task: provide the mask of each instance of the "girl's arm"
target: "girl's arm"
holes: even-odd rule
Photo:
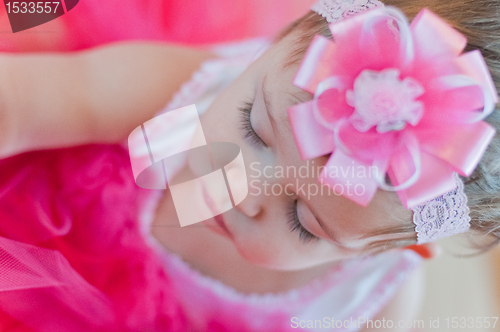
[[[208,52],[156,43],[119,43],[78,53],[56,54],[0,55],[0,158],[30,150],[64,147],[89,143],[114,143],[126,138],[134,128],[153,117],[155,113],[163,108],[182,84],[189,79],[201,62],[214,56]]]

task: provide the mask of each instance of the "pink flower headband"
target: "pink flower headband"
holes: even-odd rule
[[[318,34],[312,41],[293,81],[294,85],[314,95],[313,100],[287,109],[289,117],[302,160],[331,154],[319,180],[362,206],[367,206],[379,188],[397,192],[405,207],[414,211],[414,218],[419,244],[469,230],[470,220],[462,183],[457,174],[470,177],[496,131],[482,119],[492,113],[498,100],[497,92],[481,53],[477,51],[461,54],[467,43],[466,38],[429,10],[423,9],[410,25],[402,12],[392,7],[384,7],[379,1],[365,0],[321,0],[311,8],[327,19],[334,42]],[[328,172],[339,168],[354,168],[369,176],[356,177],[355,172]],[[346,195],[348,186],[363,188],[352,194]],[[391,184],[386,183],[386,177],[390,178]]]

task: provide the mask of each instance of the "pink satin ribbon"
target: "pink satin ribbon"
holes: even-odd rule
[[[337,191],[343,190],[345,196],[363,206],[367,206],[378,188],[396,191],[406,208],[412,208],[455,189],[454,172],[468,177],[476,167],[495,133],[494,128],[482,120],[494,111],[495,105],[499,100],[497,92],[481,53],[477,51],[461,54],[467,43],[466,38],[433,13],[426,9],[422,10],[410,25],[398,9],[391,7],[373,9],[329,26],[335,42],[319,35],[314,38],[293,81],[295,85],[314,95],[314,100],[288,108],[288,114],[299,152],[304,160],[332,154],[319,180]],[[373,128],[365,132],[358,132],[348,120],[356,109],[347,104],[345,97],[347,90],[352,89],[356,79],[362,71],[369,70],[378,72],[390,68],[398,69],[401,74],[400,79],[411,78],[420,84],[426,92],[416,100],[424,104],[424,115],[415,126],[408,124],[401,130],[379,133]],[[329,167],[336,167],[344,170],[355,167],[356,172],[339,172],[350,176],[333,176],[328,171]],[[358,192],[348,195],[344,190],[347,185],[358,186]],[[391,184],[385,183],[386,174],[390,177]],[[367,176],[351,176],[355,173]]]

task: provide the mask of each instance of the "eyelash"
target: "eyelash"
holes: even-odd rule
[[[259,137],[255,131],[252,126],[250,117],[253,106],[253,102],[245,102],[243,106],[239,107],[240,115],[240,121],[241,125],[240,127],[244,133],[244,138],[250,141],[250,142],[258,147],[263,147],[261,146],[267,147],[263,140]]]
[[[253,144],[260,146],[267,146],[263,141],[257,134],[253,128],[251,124],[251,119],[250,117],[253,106],[253,102],[245,102],[243,106],[238,108],[240,112],[241,118],[241,128],[244,132],[244,138],[249,140]],[[292,232],[296,231],[299,232],[299,239],[306,243],[320,239],[312,234],[303,227],[298,218],[297,211],[297,199],[289,206],[287,214],[288,218],[288,223]]]
[[[292,232],[296,231],[299,232],[299,239],[306,243],[320,239],[312,234],[303,227],[298,218],[297,211],[297,199],[288,207],[287,217],[288,215],[288,224]]]

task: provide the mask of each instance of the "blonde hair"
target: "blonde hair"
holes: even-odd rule
[[[468,43],[465,51],[480,50],[488,66],[497,89],[500,90],[500,0],[384,0],[384,4],[388,6],[395,6],[402,10],[411,21],[422,8],[426,7],[444,19],[452,26],[468,38]],[[500,133],[500,112],[498,109],[485,120],[497,129],[497,133],[476,170],[469,178],[464,178],[465,186],[471,218],[471,234],[477,235],[471,243],[474,247],[484,251],[500,243]],[[283,65],[284,68],[300,63],[310,42],[316,34],[320,34],[328,38],[332,38],[326,20],[315,12],[310,11],[306,15],[289,25],[278,34],[275,41],[279,41],[293,32],[296,39],[286,61]],[[396,247],[400,247],[416,243],[416,234],[406,235],[414,231],[414,225],[405,219],[400,227],[389,229],[382,229],[367,235],[366,238],[378,235],[389,234],[401,234],[401,238],[396,240],[374,242],[366,249],[378,251]]]

